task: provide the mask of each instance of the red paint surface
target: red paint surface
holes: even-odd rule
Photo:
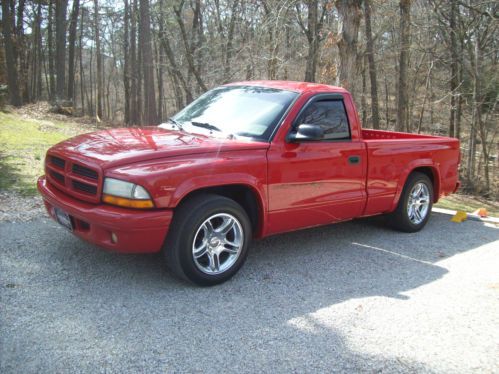
[[[75,227],[73,233],[83,239],[99,246],[112,250],[126,253],[155,252],[160,248],[166,236],[173,214],[172,210],[149,210],[141,211],[116,207],[104,204],[92,204],[77,200],[63,193],[48,183],[44,176],[38,180],[38,189],[43,197],[45,205],[50,216],[54,219],[53,207],[58,207],[70,215]],[[115,233],[118,239],[116,243],[111,242],[111,233]]]
[[[203,135],[192,135],[154,127],[138,129],[114,129],[79,136],[60,143],[48,150],[48,157],[53,155],[67,160],[64,171],[49,163],[45,166],[47,176],[40,179],[38,187],[50,212],[55,205],[68,212],[76,222],[75,234],[88,241],[106,248],[124,252],[155,252],[160,250],[176,207],[188,194],[203,188],[230,185],[241,185],[246,187],[258,198],[260,226],[257,237],[364,216],[390,212],[395,209],[406,179],[415,168],[428,167],[434,177],[435,199],[454,192],[458,183],[459,143],[457,139],[362,129],[350,94],[342,88],[302,82],[254,81],[235,83],[239,85],[254,85],[297,91],[300,95],[280,125],[271,142],[260,142],[210,138]],[[308,100],[318,93],[342,93],[353,137],[347,141],[288,143],[286,137],[297,114]],[[114,207],[100,202],[102,179],[107,176],[125,180],[142,185],[150,192],[155,204],[154,210],[137,210]],[[74,164],[90,168],[98,174],[96,181],[72,172]],[[73,181],[96,185],[97,193],[91,196],[73,188]],[[58,182],[51,174],[54,170],[65,177],[65,183]],[[350,156],[360,156],[360,162],[353,165],[347,162]],[[115,232],[119,239],[117,243],[111,243],[110,232]],[[78,224],[79,220],[87,223],[84,230]]]

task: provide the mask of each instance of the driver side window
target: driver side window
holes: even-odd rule
[[[309,104],[301,115],[298,124],[309,124],[318,125],[322,127],[324,131],[324,140],[345,140],[350,139],[350,130],[344,105],[342,100],[319,100]]]

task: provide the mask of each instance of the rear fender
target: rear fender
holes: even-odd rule
[[[390,211],[395,210],[398,204],[402,194],[403,189],[408,178],[410,174],[414,171],[419,168],[426,168],[432,171],[433,177],[434,202],[437,202],[439,197],[440,191],[440,175],[438,165],[434,163],[431,159],[419,159],[411,162],[404,168],[401,174],[398,182],[397,189]]]

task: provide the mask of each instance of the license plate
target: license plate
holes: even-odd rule
[[[62,210],[58,208],[54,208],[54,214],[56,218],[57,222],[70,231],[73,231],[73,227],[72,222],[70,217],[67,213]]]

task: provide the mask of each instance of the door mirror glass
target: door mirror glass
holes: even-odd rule
[[[324,139],[324,130],[321,125],[311,124],[300,124],[294,132],[290,133],[288,137],[288,141],[292,142],[307,141],[316,141]]]

